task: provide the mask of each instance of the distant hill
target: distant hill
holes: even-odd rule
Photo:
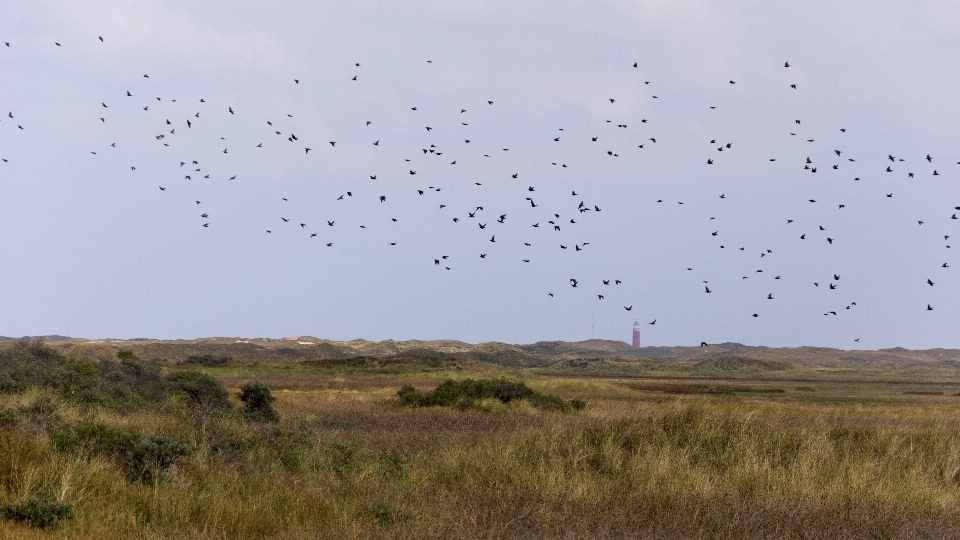
[[[515,345],[498,342],[471,344],[455,340],[370,341],[366,340],[334,341],[308,336],[291,337],[282,339],[219,337],[190,340],[156,340],[144,338],[129,340],[104,339],[93,340],[52,335],[39,337],[70,355],[93,358],[111,358],[120,347],[134,350],[141,357],[161,361],[184,361],[188,356],[209,355],[239,359],[271,361],[323,360],[359,356],[383,357],[392,356],[418,356],[471,359],[513,367],[544,367],[563,361],[582,359],[616,358],[626,361],[644,359],[668,362],[695,363],[713,359],[711,363],[703,364],[704,369],[772,369],[781,362],[799,365],[836,366],[876,363],[907,366],[918,365],[960,366],[960,349],[911,350],[900,348],[876,350],[845,350],[815,347],[776,348],[729,343],[711,344],[706,347],[648,347],[634,348],[624,342],[598,339],[575,342],[545,341],[522,345]],[[0,337],[0,341],[9,342],[17,338]],[[752,360],[764,361],[764,365],[750,364]]]
[[[53,342],[68,341],[74,339],[70,337],[57,335],[48,335],[44,336],[23,336],[29,339],[41,339],[48,342]],[[23,338],[10,337],[4,336],[0,336],[0,341],[10,341],[17,340]]]

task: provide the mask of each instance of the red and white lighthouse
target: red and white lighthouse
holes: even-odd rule
[[[636,348],[640,348],[640,326],[638,321],[636,321],[633,327],[632,346]]]

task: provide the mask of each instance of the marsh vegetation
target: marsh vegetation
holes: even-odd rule
[[[583,377],[576,365],[535,370],[511,368],[467,359],[449,360],[418,356],[371,359],[261,361],[234,355],[227,361],[157,362],[120,347],[101,360],[73,358],[43,342],[21,341],[0,346],[0,535],[5,538],[766,538],[838,538],[953,537],[960,535],[960,379],[943,370],[899,372],[827,373],[782,363],[760,364],[724,359],[697,367],[692,364],[652,377]]]

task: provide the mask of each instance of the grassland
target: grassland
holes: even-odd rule
[[[15,356],[12,342],[0,349],[0,367],[13,374],[0,396],[0,505],[33,499],[70,504],[74,517],[46,530],[11,520],[0,520],[1,538],[958,538],[960,528],[960,369],[941,366],[853,365],[814,366],[731,357],[679,363],[609,358],[564,360],[533,368],[507,367],[473,359],[410,355],[274,359],[194,355],[191,360],[98,359],[99,386],[66,385],[63,373],[89,373],[89,366],[45,345],[24,346]],[[540,393],[588,403],[584,410],[557,412],[536,407],[526,400],[479,399],[459,406],[413,407],[403,405],[396,394],[406,384],[426,393],[448,379],[515,380]],[[255,380],[270,388],[279,422],[246,416],[237,396],[242,385]],[[213,406],[216,389],[205,387],[195,401],[175,373],[209,374],[227,388],[230,404]],[[34,359],[48,371],[23,371],[22,359]],[[79,436],[97,426],[96,436]]]

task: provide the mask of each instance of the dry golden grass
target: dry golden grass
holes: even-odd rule
[[[676,392],[678,386],[704,382],[676,380],[669,389],[639,382],[527,377],[527,383],[541,392],[588,400],[588,410],[574,414],[543,413],[525,404],[483,403],[480,409],[402,408],[391,400],[402,383],[430,389],[443,377],[433,372],[382,377],[369,373],[338,377],[300,372],[294,381],[279,368],[245,376],[234,368],[222,378],[235,394],[238,386],[251,378],[274,385],[281,422],[258,424],[236,418],[204,418],[155,413],[120,414],[63,407],[57,412],[66,421],[87,420],[170,435],[196,450],[166,478],[151,484],[131,483],[111,459],[54,451],[43,434],[0,429],[0,503],[36,495],[69,501],[77,517],[51,532],[0,520],[1,538],[191,538],[841,538],[956,538],[960,530],[960,397],[904,394],[902,388],[859,387],[849,396],[839,384],[807,383],[802,391],[788,384],[754,381],[718,394]],[[36,395],[4,396],[4,404],[31,402]]]

